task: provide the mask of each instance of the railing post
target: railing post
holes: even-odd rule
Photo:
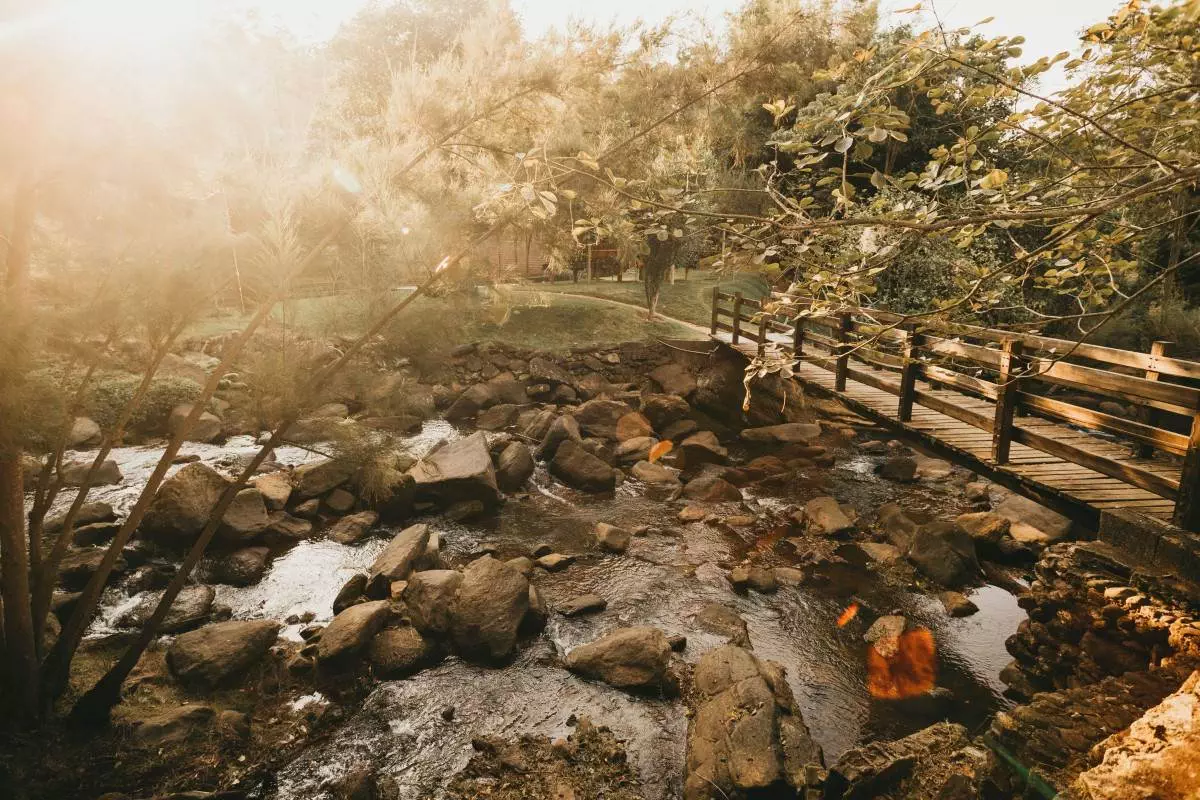
[[[849,352],[848,335],[851,328],[851,314],[844,312],[839,315],[839,324],[835,334],[836,344],[834,353],[837,357],[835,371],[835,391],[840,392],[845,391],[847,382],[849,363]]]
[[[1169,341],[1157,340],[1152,343],[1150,352],[1151,360],[1150,368],[1145,371],[1144,378],[1150,381],[1156,381],[1160,380],[1160,374],[1156,368],[1156,359],[1168,357],[1175,343]],[[1153,408],[1146,408],[1144,418],[1146,423],[1155,427],[1160,427],[1162,413]],[[1136,453],[1140,457],[1147,458],[1153,455],[1154,448],[1146,443],[1138,446]]]
[[[734,296],[734,301],[732,315],[732,329],[731,342],[734,346],[738,343],[740,334],[741,310],[743,300],[743,296],[742,292],[736,292]]]
[[[1188,531],[1200,531],[1200,411],[1197,411],[1193,418],[1187,451],[1183,463],[1173,518],[1174,524]]]
[[[718,332],[720,291],[719,286],[715,286],[712,291],[711,333],[715,337]]]
[[[916,332],[914,327],[910,325],[904,329],[904,338],[902,343],[904,363],[901,374],[899,392],[898,419],[903,422],[911,422],[915,393],[915,385],[920,366],[915,354],[916,349],[920,346],[920,335]]]
[[[798,359],[803,356],[804,338],[803,317],[797,316],[794,321],[793,338],[793,355]]]
[[[758,331],[758,355],[760,359],[765,355],[768,325],[768,315],[765,309],[760,309],[760,317]]]
[[[1013,420],[1016,402],[1017,383],[1014,377],[1020,365],[1023,344],[1018,340],[1007,338],[1003,341],[998,380],[998,390],[992,436],[992,459],[996,465],[1003,465],[1009,460],[1012,437]]]

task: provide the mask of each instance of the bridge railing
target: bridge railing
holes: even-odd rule
[[[799,358],[833,372],[836,391],[843,391],[849,378],[897,396],[898,419],[909,422],[915,402],[991,434],[991,456],[996,464],[1006,464],[1014,441],[1176,501],[1176,522],[1191,530],[1200,529],[1200,387],[1200,362],[1170,357],[1169,342],[1156,342],[1149,353],[936,320],[911,321],[900,315],[872,308],[839,308],[831,313],[813,313],[811,299],[777,294],[761,300],[713,290],[711,330],[728,332],[734,343],[753,342],[761,355],[769,345],[781,347]],[[1021,424],[1020,416],[1045,418],[1098,433],[1131,446],[1129,459],[1116,460],[1079,446],[1080,441],[1046,434],[1046,428]],[[984,415],[932,390],[939,385],[992,402],[992,413]]]

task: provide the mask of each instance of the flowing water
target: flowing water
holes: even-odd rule
[[[734,594],[726,570],[756,546],[772,564],[788,563],[787,545],[707,523],[678,523],[677,506],[646,498],[637,482],[627,482],[610,497],[585,495],[553,483],[540,467],[527,494],[511,498],[495,514],[465,522],[429,521],[442,537],[443,559],[458,566],[485,550],[504,558],[527,554],[541,542],[578,560],[562,573],[536,573],[534,580],[551,608],[576,595],[594,591],[609,601],[606,611],[574,619],[552,613],[545,632],[502,669],[474,666],[453,658],[408,679],[381,683],[342,727],[282,770],[274,796],[281,798],[325,798],[328,780],[368,761],[396,782],[404,797],[429,797],[467,762],[474,735],[567,734],[571,718],[587,716],[623,738],[648,798],[670,798],[680,794],[687,722],[681,701],[637,696],[574,677],[556,664],[557,657],[619,625],[649,625],[689,638],[682,657],[693,662],[725,638],[699,629],[693,619],[708,603],[721,603],[745,619],[756,655],[782,663],[806,722],[830,763],[846,749],[867,740],[899,737],[946,717],[976,730],[1003,702],[998,672],[1009,659],[1002,644],[1024,616],[1011,595],[995,586],[984,586],[968,593],[981,610],[970,618],[950,619],[936,599],[880,581],[865,569],[849,565],[823,587],[783,587],[775,594]],[[235,618],[283,618],[311,611],[319,623],[330,619],[332,600],[347,577],[369,565],[394,530],[381,530],[379,536],[353,547],[313,538],[276,558],[263,582],[247,588],[218,587],[218,601],[231,606]],[[852,597],[879,614],[895,610],[932,631],[939,653],[938,686],[949,690],[949,697],[894,701],[875,700],[867,693],[863,634],[872,617],[866,614],[839,628],[835,621]],[[874,477],[871,459],[846,454],[825,491],[865,512],[904,493],[905,504],[934,511],[955,501],[944,492],[899,486]],[[635,539],[624,555],[601,554],[594,548],[593,526],[598,520],[628,527],[651,525],[659,530]],[[136,486],[153,465],[153,448],[128,448],[115,453],[129,484]],[[207,462],[216,464],[253,451],[253,442],[239,440],[223,447],[189,446]],[[119,610],[139,600],[112,589],[93,634],[105,633]],[[444,423],[430,423],[410,444],[417,455],[455,431]],[[750,508],[768,516],[786,503],[803,503],[805,496],[748,498]],[[135,490],[114,486],[93,493],[123,510],[136,495]],[[312,458],[306,451],[281,449],[276,458],[284,464]],[[440,716],[446,705],[456,708],[452,722]],[[284,631],[294,638],[298,625]]]

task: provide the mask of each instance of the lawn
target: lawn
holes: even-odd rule
[[[763,297],[770,291],[770,287],[759,275],[742,273],[720,276],[713,272],[692,270],[687,280],[679,279],[673,284],[666,284],[661,289],[658,310],[661,314],[707,327],[711,318],[711,295],[713,287],[719,285],[724,292],[742,292],[747,298],[756,299]],[[644,284],[634,281],[618,282],[608,279],[591,282],[562,282],[528,285],[527,289],[545,293],[564,293],[599,297],[645,307]]]

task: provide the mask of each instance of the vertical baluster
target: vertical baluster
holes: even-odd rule
[[[1176,525],[1190,531],[1200,531],[1200,411],[1197,411],[1193,418],[1187,451],[1184,460],[1180,478],[1180,484],[1175,507],[1173,520]]]
[[[1003,342],[998,380],[998,395],[995,408],[992,443],[992,458],[995,464],[1000,465],[1007,463],[1010,455],[1013,422],[1018,384],[1014,377],[1020,372],[1022,344],[1019,340],[1006,338]]]
[[[1158,340],[1152,343],[1150,352],[1151,358],[1151,368],[1145,371],[1144,379],[1157,382],[1160,378],[1160,374],[1155,367],[1156,359],[1168,357],[1174,345],[1173,342]],[[1155,427],[1161,427],[1162,416],[1159,411],[1151,407],[1144,407],[1144,419],[1146,423]],[[1153,455],[1154,449],[1151,445],[1142,444],[1137,447],[1137,456],[1147,459]]]
[[[758,355],[761,359],[765,355],[768,327],[768,320],[769,316],[765,309],[760,311],[760,317],[758,329]]]
[[[712,291],[711,333],[714,337],[718,334],[719,311],[719,305],[721,294],[718,287],[714,287]]]
[[[739,342],[740,332],[741,312],[743,300],[743,296],[742,292],[736,292],[734,296],[734,300],[732,316],[732,329],[731,342],[734,346]]]
[[[851,314],[844,312],[838,315],[839,323],[835,333],[836,342],[835,353],[837,357],[835,371],[835,391],[841,392],[845,391],[848,375],[850,346],[848,340],[852,324]]]
[[[916,332],[914,327],[910,325],[904,331],[904,338],[902,342],[902,349],[904,361],[900,380],[898,414],[899,420],[903,422],[911,422],[915,393],[915,383],[920,368],[920,364],[916,357],[916,351],[920,344],[920,335]]]

